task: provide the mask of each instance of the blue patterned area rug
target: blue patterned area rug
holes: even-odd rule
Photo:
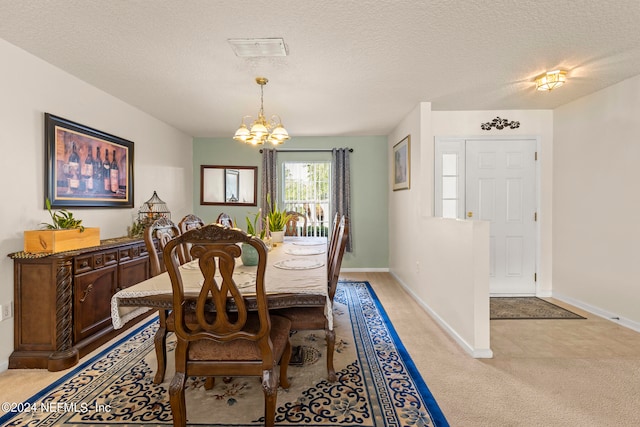
[[[278,391],[277,426],[448,426],[447,421],[404,347],[368,282],[341,282],[335,297],[334,312],[336,335],[335,368],[339,379],[334,383],[326,382],[325,348],[324,333],[320,331],[305,331],[292,334],[292,343],[302,348],[302,366],[289,366],[291,388]],[[0,420],[4,426],[172,426],[172,417],[168,400],[168,387],[173,375],[173,340],[169,345],[167,374],[163,383],[155,386],[152,382],[156,366],[153,338],[158,320],[153,318],[96,356],[82,363],[62,378],[18,406],[15,412],[5,414]],[[246,427],[263,425],[263,395],[258,378],[218,378],[213,389],[205,391],[203,378],[189,378],[186,396],[188,425]]]

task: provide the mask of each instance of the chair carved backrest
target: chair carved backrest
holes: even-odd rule
[[[330,265],[333,253],[334,253],[337,244],[338,220],[340,219],[338,211],[335,213],[332,224],[331,233],[328,242],[327,255],[328,265]]]
[[[266,298],[264,283],[267,255],[267,249],[263,241],[256,237],[248,235],[240,229],[231,229],[218,224],[210,224],[200,228],[191,230],[169,242],[163,255],[172,284],[173,294],[173,312],[175,316],[175,331],[178,339],[189,342],[203,339],[224,342],[240,339],[258,342],[263,354],[263,364],[270,370],[273,366],[273,356],[270,352],[269,337],[270,321]],[[255,329],[246,328],[249,314],[244,298],[233,278],[233,274],[237,258],[242,254],[242,248],[237,243],[249,244],[257,250],[259,259],[256,272],[255,289],[259,327]],[[197,258],[204,281],[197,297],[189,299],[185,296],[183,281],[179,267],[179,250],[182,244],[191,244],[192,254]],[[230,311],[228,301],[234,301],[237,310]]]
[[[205,225],[204,221],[196,215],[192,214],[188,214],[179,222],[178,226],[180,230],[181,234],[183,234],[188,231],[192,229],[199,228]],[[183,258],[183,262],[189,262],[193,260],[190,254],[190,245],[184,245],[182,250]]]
[[[341,265],[348,238],[348,232],[349,228],[348,219],[343,215],[337,228],[336,247],[331,259],[329,260],[328,271],[328,289],[329,297],[333,302],[338,283]]]
[[[167,243],[176,237],[180,235],[180,230],[170,219],[162,217],[156,220],[144,230],[144,239],[147,250],[149,254],[150,263],[151,277],[156,276],[166,270],[164,264],[160,259],[153,240],[156,239],[158,243],[158,248],[163,252]],[[181,260],[183,260],[182,250],[180,253]]]
[[[224,213],[220,213],[216,220],[216,223],[220,224],[227,227],[232,228],[234,227],[234,224],[232,218],[227,214],[223,212]]]
[[[306,236],[307,234],[307,217],[303,214],[299,212],[295,211],[287,211],[286,213],[289,217],[285,227],[285,236],[299,236],[297,235]],[[301,233],[298,232],[298,226],[299,222],[303,222],[303,225],[301,227]]]
[[[179,223],[178,226],[182,234],[186,233],[185,232],[195,228],[199,228],[205,225],[204,221],[199,217],[193,214],[185,215]]]

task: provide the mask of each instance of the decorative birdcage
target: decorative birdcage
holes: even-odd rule
[[[143,203],[138,212],[138,222],[145,225],[150,224],[157,219],[163,217],[171,220],[171,214],[165,202],[159,198],[156,191],[154,191],[152,196],[150,199]]]

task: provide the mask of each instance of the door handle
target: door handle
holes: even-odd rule
[[[472,218],[473,216],[473,212],[469,211],[467,214],[468,219],[469,218]]]
[[[80,298],[79,302],[82,303],[85,301],[88,296],[93,290],[93,284],[89,284],[85,290],[82,297]]]

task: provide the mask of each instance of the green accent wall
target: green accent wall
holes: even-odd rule
[[[361,269],[388,269],[388,196],[389,190],[388,149],[386,136],[354,136],[352,137],[294,137],[284,145],[281,149],[317,149],[350,148],[354,150],[350,157],[351,165],[352,225],[354,249],[352,253],[345,253],[342,268]],[[194,203],[193,212],[208,223],[215,221],[220,212],[225,212],[238,221],[240,228],[245,229],[245,217],[257,213],[258,206],[243,207],[231,206],[200,206],[200,185],[201,165],[258,166],[258,200],[263,197],[260,191],[261,185],[261,155],[258,147],[251,146],[235,141],[230,138],[193,138],[193,197]],[[278,162],[302,160],[308,161],[319,160],[331,160],[331,152],[278,152]]]

